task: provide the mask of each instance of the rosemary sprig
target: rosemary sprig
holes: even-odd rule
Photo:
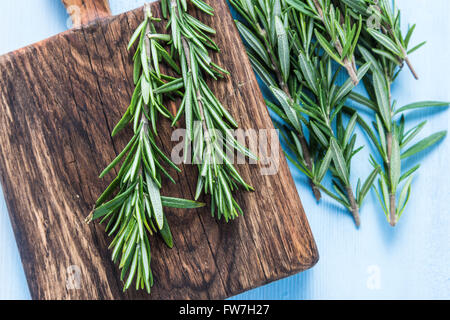
[[[352,99],[374,111],[373,129],[360,118],[359,121],[372,141],[380,157],[371,156],[371,162],[375,167],[382,166],[378,186],[375,190],[387,219],[391,226],[395,226],[405,209],[411,193],[412,175],[419,169],[419,164],[405,171],[403,166],[402,161],[433,146],[446,136],[446,131],[436,133],[420,141],[408,148],[408,146],[423,128],[426,122],[422,122],[408,131],[405,126],[407,112],[413,110],[421,108],[449,106],[447,102],[426,101],[414,103],[398,108],[395,100],[392,99],[391,90],[392,85],[401,70],[402,61],[409,59],[400,49],[406,50],[415,27],[410,28],[407,34],[403,39],[400,27],[400,11],[396,8],[391,9],[386,0],[377,4],[381,10],[383,18],[379,30],[372,30],[370,24],[362,34],[362,39],[359,51],[362,59],[371,63],[371,70],[364,83],[370,99],[368,99],[355,93],[350,94]],[[369,3],[368,1],[345,1],[346,3],[357,2],[361,5]],[[392,41],[388,40],[387,35],[394,37]],[[378,164],[376,158],[381,158],[381,163]],[[411,67],[413,74],[417,78],[416,74]]]
[[[359,210],[377,175],[378,168],[374,169],[364,183],[359,180],[356,190],[351,186],[351,159],[362,149],[356,147],[356,136],[354,132],[357,121],[357,114],[353,115],[344,130],[342,109],[355,84],[361,80],[369,69],[370,63],[365,64],[355,71],[355,79],[350,78],[342,85],[337,85],[337,78],[340,73],[340,68],[336,69],[332,62],[336,58],[335,54],[324,48],[319,40],[322,27],[317,22],[318,18],[308,9],[299,5],[299,1],[270,1],[263,5],[256,1],[232,0],[231,2],[243,18],[243,22],[236,21],[239,30],[247,44],[249,56],[255,70],[271,90],[278,103],[267,101],[268,106],[285,122],[279,126],[283,137],[294,157],[287,153],[288,159],[310,178],[313,190],[320,189],[344,206],[352,213],[356,226],[360,225]],[[323,185],[322,180],[330,170],[333,176],[333,192]],[[351,39],[353,44],[359,32],[355,30]],[[309,142],[304,133],[305,127],[309,133]],[[281,70],[283,78],[275,70]],[[269,49],[263,51],[264,46]]]
[[[297,58],[292,47],[289,43],[289,36],[287,32],[288,17],[282,14],[282,5],[285,5],[284,1],[276,0],[264,1],[248,0],[230,0],[230,2],[242,17],[242,21],[236,21],[237,27],[247,46],[247,52],[254,70],[275,95],[283,98],[279,105],[269,104],[270,108],[275,112],[294,130],[301,149],[302,159],[307,170],[313,173],[314,162],[302,123],[293,107],[296,92],[291,86],[296,81],[291,72],[291,61]],[[321,199],[320,188],[310,179],[311,188],[317,201]]]
[[[278,103],[267,102],[269,106],[283,121],[282,134],[295,158],[287,155],[296,166],[309,177],[314,188],[320,189],[349,209],[359,226],[358,210],[378,175],[380,176],[378,194],[384,210],[391,224],[395,225],[405,208],[410,192],[412,175],[419,166],[402,173],[401,161],[435,144],[445,136],[446,132],[437,133],[404,150],[426,124],[424,122],[408,131],[405,130],[405,112],[424,107],[447,106],[442,102],[418,102],[397,109],[391,97],[391,86],[405,62],[417,80],[417,75],[409,59],[409,55],[425,43],[408,50],[415,25],[410,28],[405,36],[400,32],[400,10],[391,7],[387,0],[271,0],[267,1],[249,0],[229,0],[243,19],[236,24],[247,45],[250,59],[255,70],[274,95]],[[351,158],[361,149],[355,149],[355,138],[353,131],[357,122],[363,127],[373,141],[383,160],[379,165],[372,155],[371,160],[374,169],[364,183],[358,180],[355,197],[350,182],[350,170]],[[354,110],[344,106],[347,97],[368,107],[376,113],[374,124],[377,135]],[[336,83],[338,72],[330,65],[331,58],[345,68],[351,78],[340,87]],[[362,79],[369,95],[369,99],[350,90]],[[324,187],[321,182],[329,170],[333,176],[334,193]],[[351,115],[345,129],[342,117],[343,112]],[[396,204],[399,184],[404,184]],[[305,127],[309,133],[309,142],[305,137]],[[359,59],[360,69],[356,68],[356,58]]]
[[[216,215],[219,220],[222,216],[227,222],[244,213],[233,196],[233,191],[237,189],[240,184],[247,192],[254,189],[246,183],[235,168],[232,162],[228,159],[225,151],[237,151],[246,156],[256,160],[255,156],[234,138],[231,129],[238,127],[236,122],[215,96],[208,86],[205,80],[206,75],[216,80],[229,73],[213,62],[209,55],[209,50],[220,50],[210,36],[216,31],[189,14],[188,5],[186,0],[161,1],[163,14],[168,18],[168,24],[172,37],[172,44],[180,62],[182,74],[182,82],[184,86],[184,95],[178,112],[174,120],[174,125],[184,114],[186,125],[186,146],[185,150],[189,150],[188,145],[193,142],[192,159],[198,163],[199,173],[195,199],[199,198],[203,194],[211,194],[211,206],[212,216]],[[214,9],[201,0],[192,0],[191,2],[196,8],[209,15],[213,15]],[[185,161],[188,155],[186,151],[185,156]]]
[[[149,294],[153,283],[153,277],[150,264],[151,260],[151,254],[149,234],[159,233],[169,248],[173,246],[173,241],[171,231],[163,207],[182,208],[197,208],[205,205],[192,201],[161,196],[160,191],[162,184],[162,174],[173,180],[161,163],[165,162],[179,172],[178,168],[159,148],[155,140],[157,118],[158,114],[168,118],[173,118],[162,102],[162,95],[155,93],[164,82],[162,78],[169,78],[161,74],[158,66],[160,57],[171,60],[170,56],[157,41],[162,40],[168,40],[167,36],[156,33],[153,22],[159,20],[151,16],[150,6],[146,5],[144,21],[139,26],[130,40],[129,49],[138,41],[138,45],[134,57],[134,80],[136,87],[130,105],[122,118],[113,131],[113,137],[128,125],[132,123],[134,134],[129,143],[117,157],[101,174],[101,178],[111,171],[117,164],[123,160],[121,167],[115,179],[98,200],[95,209],[87,219],[88,222],[99,219],[103,222],[107,220],[106,232],[114,238],[110,245],[113,261],[118,264],[121,271],[121,280],[125,280],[124,290],[128,290],[135,278],[136,289],[146,289]],[[107,201],[117,189],[118,191],[111,201]]]
[[[357,120],[356,112],[348,122],[345,129],[342,114],[342,108],[349,94],[354,87],[354,81],[350,77],[343,85],[339,86],[335,83],[341,69],[334,70],[331,57],[328,53],[322,53],[320,47],[314,44],[312,28],[314,28],[313,19],[300,12],[292,11],[290,15],[292,22],[291,30],[293,46],[297,52],[298,62],[293,61],[293,69],[299,84],[294,86],[297,90],[298,103],[292,106],[299,114],[307,116],[308,120],[302,117],[303,122],[307,127],[310,134],[310,144],[316,151],[314,171],[309,171],[303,166],[303,171],[327,194],[348,209],[352,213],[356,226],[360,225],[359,210],[377,174],[378,168],[374,169],[365,182],[358,181],[356,194],[351,184],[351,162],[353,158],[362,148],[356,148],[356,136],[354,132]],[[302,154],[295,136],[291,132],[292,140],[288,144],[291,150],[296,155],[296,159],[290,159],[294,162],[301,165]],[[333,176],[333,192],[322,185],[322,181],[329,170]],[[363,78],[370,66],[369,62],[360,68],[356,74],[358,81]]]
[[[331,0],[285,0],[293,8],[312,18],[316,21],[320,21],[320,23],[316,23],[316,27],[314,31],[317,40],[323,48],[328,54],[332,58],[346,69],[355,87],[359,82],[354,54],[359,38],[360,32],[362,28],[362,18],[357,18],[358,23],[354,23],[343,7],[344,15],[341,11]]]
[[[368,27],[364,29],[365,36],[361,39],[365,47],[369,48],[373,48],[375,54],[382,56],[393,62],[393,66],[402,66],[405,61],[415,79],[420,79],[409,58],[410,53],[411,54],[427,43],[423,42],[410,49],[409,48],[411,38],[416,26],[415,24],[409,28],[407,34],[403,37],[400,25],[400,10],[394,6],[393,8],[388,0],[342,0],[342,4],[347,6],[351,9],[348,13],[353,16],[363,17],[365,25]]]

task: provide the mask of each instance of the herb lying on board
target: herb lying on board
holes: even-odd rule
[[[320,199],[319,188],[347,208],[353,215],[356,225],[359,226],[359,209],[377,177],[381,176],[378,194],[390,223],[394,225],[402,213],[410,196],[411,175],[419,167],[417,166],[401,175],[401,160],[425,149],[441,140],[447,133],[441,132],[421,141],[403,153],[401,151],[419,132],[424,122],[406,133],[404,129],[405,117],[395,122],[396,115],[414,108],[448,105],[441,102],[429,102],[417,103],[395,110],[395,103],[391,103],[390,85],[398,75],[405,61],[414,76],[418,78],[408,56],[424,43],[408,50],[409,43],[415,26],[410,29],[406,36],[402,37],[398,10],[393,11],[386,1],[362,0],[345,0],[341,2],[328,0],[229,0],[242,19],[235,22],[246,44],[249,57],[255,71],[270,89],[277,103],[267,101],[268,106],[283,120],[279,127],[289,149],[288,157],[310,180],[316,200]],[[363,127],[380,152],[383,161],[380,165],[371,157],[374,169],[364,183],[358,180],[355,197],[350,181],[351,173],[350,167],[352,158],[362,148],[355,148],[356,137],[353,133],[357,122]],[[349,98],[367,106],[377,113],[375,129],[379,132],[380,141],[358,113],[344,105]],[[345,68],[350,78],[342,85],[337,85],[340,68],[331,65],[331,59]],[[371,99],[369,99],[351,91],[362,78]],[[332,175],[334,193],[322,185],[322,181],[329,170]],[[398,198],[399,207],[395,205],[398,183],[407,180]],[[350,118],[345,127],[342,118],[348,114]]]
[[[153,23],[162,20],[152,16],[149,4],[144,7],[145,17],[132,36],[128,47],[129,51],[137,43],[134,59],[134,82],[136,87],[129,107],[113,131],[113,136],[132,123],[134,135],[126,147],[102,173],[101,179],[122,161],[121,167],[115,179],[98,200],[95,209],[87,219],[88,223],[94,220],[108,221],[106,231],[115,237],[111,244],[113,259],[122,270],[121,279],[126,278],[124,290],[128,289],[136,277],[136,289],[146,289],[149,293],[153,284],[153,277],[150,266],[151,256],[148,234],[159,233],[169,248],[173,247],[173,239],[163,207],[192,209],[202,207],[206,204],[188,200],[165,197],[160,194],[163,175],[175,182],[163,166],[163,161],[176,170],[181,171],[158,147],[156,141],[158,116],[169,118],[174,126],[184,114],[186,121],[186,150],[190,150],[189,143],[193,142],[192,156],[199,165],[199,174],[195,199],[206,193],[211,194],[211,205],[213,217],[217,209],[217,219],[224,217],[227,222],[244,213],[231,193],[240,186],[247,190],[254,190],[242,178],[227,157],[218,133],[225,138],[225,147],[239,152],[245,156],[256,159],[254,155],[235,139],[230,130],[237,127],[237,123],[214,95],[206,83],[204,73],[216,79],[229,73],[212,62],[207,49],[220,50],[208,34],[215,34],[214,30],[189,14],[186,1],[163,1],[161,3],[164,17],[169,19],[170,35],[157,33]],[[178,97],[182,98],[181,105],[175,117],[164,105],[164,97],[174,100]],[[191,4],[212,16],[214,10],[201,0],[193,0]],[[159,68],[162,61],[176,73],[181,74],[180,78],[163,74]],[[162,42],[172,46],[172,50],[166,50]],[[107,203],[116,190],[120,191]]]
[[[181,208],[198,208],[205,205],[193,201],[161,196],[160,191],[162,185],[161,178],[163,174],[175,183],[161,163],[165,162],[178,171],[177,167],[158,147],[155,138],[157,131],[157,120],[158,114],[170,119],[174,118],[163,104],[162,95],[156,92],[166,79],[173,79],[160,73],[158,65],[160,57],[172,62],[170,56],[157,41],[167,41],[170,37],[156,32],[152,21],[160,21],[153,17],[148,4],[145,8],[145,19],[138,27],[131,39],[129,49],[137,42],[137,48],[134,57],[134,80],[136,87],[130,105],[122,118],[113,131],[112,136],[114,136],[131,123],[134,133],[129,143],[117,157],[102,173],[100,177],[104,176],[123,160],[121,167],[115,179],[98,200],[95,209],[87,219],[89,222],[95,220],[107,221],[106,232],[115,239],[110,244],[113,261],[119,264],[121,270],[121,280],[125,280],[124,291],[131,286],[133,279],[136,279],[136,289],[146,289],[149,294],[153,283],[153,277],[150,265],[151,253],[148,235],[159,233],[169,248],[173,246],[172,234],[162,207]],[[106,201],[117,190],[119,190],[112,200]]]
[[[193,144],[191,155],[194,163],[198,163],[199,173],[195,197],[196,200],[203,194],[211,194],[211,206],[212,216],[216,215],[219,220],[222,216],[227,222],[244,213],[232,194],[241,185],[247,192],[254,189],[247,184],[237,171],[223,150],[224,145],[227,151],[236,151],[247,157],[257,159],[254,155],[237,141],[230,130],[238,127],[236,122],[211,91],[205,80],[206,75],[216,80],[229,73],[214,63],[209,56],[209,50],[220,51],[209,35],[217,32],[189,14],[186,0],[163,0],[161,3],[164,17],[169,19],[167,27],[170,31],[172,38],[172,45],[180,61],[184,94],[179,110],[173,122],[174,125],[184,114],[186,125],[186,150],[189,144]],[[213,15],[214,9],[201,0],[190,1],[199,10],[209,15]],[[189,156],[186,151],[185,161]]]

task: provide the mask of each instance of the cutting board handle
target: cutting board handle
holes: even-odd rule
[[[71,17],[74,28],[87,24],[97,19],[110,16],[111,12],[108,0],[62,0],[62,1],[68,12]]]

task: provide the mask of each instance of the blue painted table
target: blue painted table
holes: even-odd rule
[[[306,272],[245,293],[232,299],[450,299],[450,212],[448,203],[450,196],[449,170],[450,142],[448,138],[425,157],[419,155],[413,160],[422,161],[422,168],[414,179],[412,198],[406,211],[395,229],[389,226],[379,208],[374,194],[370,194],[362,210],[362,228],[357,232],[349,215],[334,203],[326,199],[319,206],[315,203],[303,176],[299,171],[291,167],[294,178],[319,248],[321,258],[316,267]],[[411,58],[420,76],[420,81],[414,81],[408,71],[403,72],[394,87],[393,94],[401,105],[420,100],[437,100],[450,101],[450,41],[449,0],[397,0],[398,6],[403,10],[403,24],[414,22],[418,24],[413,42],[418,42],[426,39],[429,43]],[[22,0],[18,1],[0,1],[0,55],[68,29],[68,18],[59,0]],[[29,292],[2,193],[0,189],[0,299],[29,299]],[[449,112],[426,111],[411,114],[410,123],[416,123],[426,116],[429,120],[421,137],[449,128]],[[366,176],[369,172],[368,155],[371,148],[366,148],[354,161],[354,176]],[[109,0],[114,14],[129,10],[144,4],[145,0]],[[359,131],[359,145],[368,143],[363,133]]]

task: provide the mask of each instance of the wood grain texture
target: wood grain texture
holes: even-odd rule
[[[88,24],[93,21],[97,19],[107,17],[111,15],[111,12],[109,4],[109,0],[62,0],[62,2],[67,9],[72,21],[75,28]]]
[[[123,294],[117,266],[111,262],[108,246],[110,240],[98,224],[85,225],[84,220],[93,204],[112,178],[113,174],[100,181],[97,176],[125,145],[131,133],[127,132],[114,139],[110,138],[110,131],[128,106],[132,92],[132,62],[125,45],[142,18],[142,8],[121,15],[99,20],[89,26],[70,31],[4,56],[0,58],[0,175],[15,234],[32,296],[36,299],[210,299],[225,298],[307,269],[318,261],[318,253],[298,195],[283,154],[279,154],[280,168],[276,175],[264,176],[259,172],[264,165],[240,165],[238,170],[257,190],[253,193],[239,193],[237,199],[246,214],[229,225],[210,218],[209,208],[195,211],[171,210],[167,212],[174,236],[175,248],[168,250],[156,236],[152,240],[152,267],[156,280],[151,295],[131,290]],[[200,16],[219,31],[215,39],[223,52],[212,56],[214,60],[232,72],[231,76],[220,82],[210,81],[211,87],[244,129],[274,129],[247,57],[225,1],[209,1],[217,11],[215,17]],[[193,166],[182,166],[182,174],[173,173],[178,183],[174,185],[164,184],[163,195],[193,198],[197,171]],[[81,268],[81,290],[66,289],[67,268],[73,264]],[[177,142],[169,143],[172,129],[167,121],[161,121],[160,144],[168,155]],[[152,4],[155,14],[159,14],[158,4]]]

